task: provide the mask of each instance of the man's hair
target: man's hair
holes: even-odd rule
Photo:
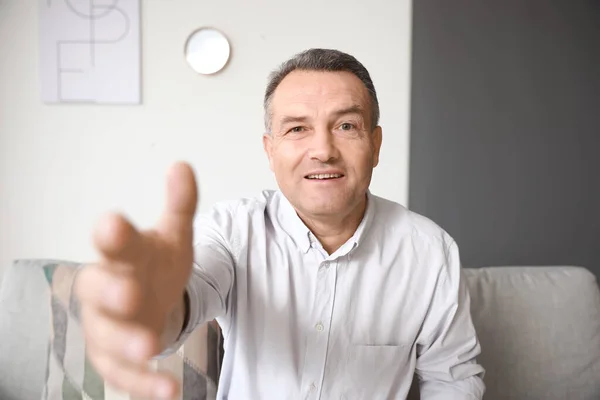
[[[363,82],[370,95],[371,121],[371,129],[373,129],[378,125],[380,116],[379,105],[375,88],[368,71],[355,57],[337,50],[327,49],[313,48],[297,54],[292,58],[284,62],[274,71],[270,74],[264,98],[265,126],[267,132],[271,132],[272,117],[271,108],[271,103],[274,92],[285,77],[290,73],[296,70],[309,71],[342,72],[340,71],[350,72]]]

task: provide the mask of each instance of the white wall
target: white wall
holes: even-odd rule
[[[143,73],[143,106],[45,105],[41,103],[38,73],[38,0],[0,0],[0,273],[15,258],[47,257],[91,261],[95,254],[90,242],[90,232],[99,215],[108,210],[122,210],[141,226],[151,225],[162,207],[164,171],[173,160],[182,159],[191,162],[197,170],[201,189],[201,212],[216,201],[254,193],[275,186],[261,146],[262,122],[262,96],[268,73],[281,62],[297,52],[310,47],[331,47],[352,53],[369,69],[379,94],[384,132],[381,165],[376,169],[372,192],[407,204],[411,0],[251,1],[147,0],[142,3]],[[197,76],[185,63],[182,49],[188,34],[204,24],[222,29],[232,43],[232,59],[224,73],[211,77]]]

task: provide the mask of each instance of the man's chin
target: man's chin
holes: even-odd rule
[[[337,201],[330,199],[325,199],[318,201],[313,201],[303,207],[306,213],[316,217],[327,217],[338,216],[342,213],[345,213],[347,206],[345,202]]]

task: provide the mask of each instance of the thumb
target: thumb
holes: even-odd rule
[[[194,172],[189,164],[180,162],[173,165],[169,170],[167,175],[166,196],[166,204],[157,229],[160,233],[169,237],[180,240],[187,240],[191,237],[193,229],[193,223],[197,205],[198,197],[198,190]]]

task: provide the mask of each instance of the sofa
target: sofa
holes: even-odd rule
[[[486,369],[484,380],[487,387],[485,399],[546,400],[573,399],[600,400],[600,291],[595,276],[584,268],[569,266],[547,267],[491,267],[462,270],[471,295],[472,315],[483,348],[479,361]],[[84,357],[85,346],[78,323],[78,304],[70,289],[81,265],[76,263],[52,260],[18,260],[6,269],[0,292],[0,400],[75,399],[129,400],[130,396],[115,391],[103,383]],[[213,321],[198,328],[177,353],[168,358],[153,361],[155,368],[168,370],[180,377],[183,384],[183,399],[209,399],[215,396],[223,350],[221,332]],[[414,384],[409,399],[418,398],[418,385]]]

